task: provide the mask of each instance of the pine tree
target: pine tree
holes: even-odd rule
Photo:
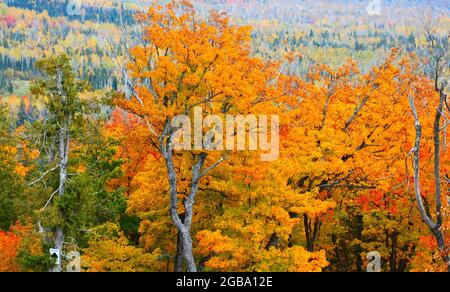
[[[48,172],[59,170],[58,187],[54,194],[58,194],[61,199],[66,193],[66,189],[68,177],[68,168],[70,140],[82,118],[82,114],[85,109],[84,103],[80,98],[78,94],[88,88],[85,82],[77,80],[70,64],[70,58],[65,54],[38,61],[35,66],[44,74],[42,78],[34,81],[31,87],[33,95],[37,97],[45,97],[45,107],[47,111],[47,117],[44,127],[44,131],[51,141],[50,147],[54,147],[56,155],[48,158],[49,164],[54,165]],[[61,252],[63,251],[64,233],[64,226],[59,225],[55,227],[55,236],[54,240],[55,246]],[[54,268],[54,271],[61,271],[61,263]],[[60,209],[60,215],[63,215],[64,211]]]

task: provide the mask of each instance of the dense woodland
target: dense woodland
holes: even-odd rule
[[[450,124],[449,73],[449,16],[446,1],[437,1],[432,6],[426,1],[386,1],[382,15],[367,16],[364,1],[198,1],[166,1],[142,6],[138,1],[83,1],[81,14],[67,15],[67,1],[11,0],[0,3],[0,205],[0,271],[66,271],[75,267],[87,272],[144,271],[214,271],[365,272],[370,261],[369,253],[379,252],[382,272],[449,271],[450,156],[448,128]],[[177,130],[170,122],[179,113],[194,117],[194,107],[201,107],[205,115],[279,115],[280,155],[276,161],[260,161],[264,151],[202,150],[180,151],[173,146]],[[58,248],[63,255],[60,265],[49,254],[49,248]]]

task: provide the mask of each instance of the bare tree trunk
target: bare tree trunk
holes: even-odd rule
[[[60,171],[59,176],[59,181],[58,194],[61,199],[63,197],[65,192],[67,179],[67,173],[69,150],[70,137],[69,130],[71,119],[69,114],[65,114],[64,121],[63,125],[59,125],[59,147],[58,151],[59,157],[59,167]],[[58,264],[54,267],[53,272],[61,272],[62,270],[63,247],[64,237],[64,229],[61,225],[56,227],[55,244],[55,248],[59,250],[60,255],[60,259]],[[58,72],[57,82],[61,97],[63,99],[63,103],[67,102],[65,93],[64,93],[62,85],[62,72]]]
[[[437,109],[436,114],[434,125],[434,174],[435,178],[436,212],[436,227],[441,228],[443,221],[441,197],[441,168],[440,157],[441,149],[440,151],[441,143],[440,135],[441,131],[440,127],[441,121],[443,108],[445,97],[442,91],[440,91],[440,97],[439,104]]]
[[[304,223],[305,233],[307,244],[307,249],[310,253],[315,251],[315,243],[318,238],[321,226],[321,222],[319,218],[314,219],[310,219],[308,215],[304,213],[303,218],[304,216]]]
[[[444,235],[442,231],[440,231],[435,234],[439,250],[442,256],[444,261],[447,265],[447,271],[450,272],[450,257],[448,253],[448,250],[446,246]]]
[[[172,133],[171,132],[170,121],[166,121],[164,131],[160,137],[160,144],[161,150],[165,159],[166,167],[168,175],[169,183],[170,207],[170,214],[172,221],[177,228],[181,240],[183,257],[185,258],[188,272],[197,272],[194,258],[192,252],[192,242],[190,236],[190,231],[181,219],[178,212],[178,203],[177,178],[173,158],[173,152],[171,138]]]
[[[191,233],[191,229],[193,218],[193,208],[195,203],[195,199],[199,189],[199,180],[205,175],[207,171],[218,165],[223,160],[220,160],[205,171],[203,167],[208,154],[202,153],[194,156],[192,171],[191,189],[189,195],[184,201],[185,212],[184,216],[180,215],[178,211],[178,205],[177,178],[173,158],[173,153],[172,138],[175,130],[170,126],[170,121],[166,121],[163,133],[159,138],[160,142],[161,151],[165,159],[169,182],[170,208],[170,214],[172,221],[177,228],[181,241],[182,246],[181,248],[183,257],[187,267],[187,272],[198,272],[193,253],[193,247]]]
[[[55,244],[55,248],[58,249],[60,254],[59,255],[60,259],[58,263],[53,269],[52,271],[55,272],[61,272],[62,270],[62,265],[61,261],[62,257],[62,253],[64,238],[64,233],[63,228],[58,226],[56,229]]]
[[[60,158],[59,166],[60,172],[59,179],[59,183],[58,194],[61,198],[64,196],[67,178],[68,149],[69,147],[69,134],[67,128],[59,128],[59,160]],[[63,227],[59,226],[56,227],[55,244],[55,248],[59,250],[60,254],[60,260],[62,257],[64,237],[64,232]],[[53,270],[55,272],[62,272],[61,263],[61,259],[58,264]]]
[[[174,272],[183,272],[183,258],[184,260],[183,251],[183,246],[181,237],[180,232],[178,232],[177,239],[177,248],[175,258],[174,268]]]
[[[166,167],[168,172],[170,191],[170,212],[171,218],[178,230],[181,241],[181,248],[182,254],[186,262],[188,272],[196,272],[197,270],[193,254],[192,245],[192,240],[190,234],[190,225],[185,224],[188,220],[188,212],[192,217],[192,206],[188,206],[188,209],[186,209],[186,217],[183,223],[181,219],[178,212],[178,201],[177,182],[175,168],[173,162],[173,156],[171,148],[169,151],[164,151],[164,155],[166,162]]]
[[[313,252],[314,250],[313,243],[311,237],[311,227],[309,219],[307,214],[305,214],[303,215],[304,219],[304,226],[306,239],[307,245],[307,249],[309,252]]]
[[[448,271],[450,272],[450,259],[449,250],[446,245],[444,234],[442,230],[443,222],[441,184],[441,163],[440,159],[441,145],[441,132],[445,130],[448,124],[441,128],[441,120],[444,114],[444,103],[449,111],[447,99],[447,94],[445,94],[445,90],[448,83],[448,79],[445,72],[448,70],[449,52],[449,42],[440,42],[435,31],[440,25],[439,21],[434,21],[432,10],[426,16],[423,23],[427,49],[431,60],[430,64],[433,66],[430,78],[434,81],[434,89],[439,95],[439,104],[437,109],[434,127],[434,143],[435,149],[434,166],[434,170],[436,194],[436,222],[433,226],[429,226],[436,239],[440,253],[447,266]],[[416,123],[418,123],[417,113],[413,111],[415,115]],[[442,84],[439,83],[442,77]]]
[[[185,229],[182,233],[183,253],[183,255],[186,261],[187,269],[188,272],[197,272],[197,268],[195,260],[193,253],[193,246],[191,237],[190,232],[190,230]]]
[[[434,139],[435,147],[434,168],[436,195],[435,193],[436,207],[436,224],[427,213],[421,194],[420,181],[420,155],[421,147],[422,129],[417,110],[415,106],[414,98],[411,95],[409,98],[411,107],[415,122],[416,136],[415,141],[415,145],[413,149],[414,157],[413,161],[414,173],[414,184],[416,200],[418,205],[419,211],[423,221],[429,228],[435,237],[437,242],[439,251],[443,259],[447,266],[448,271],[450,272],[450,259],[446,245],[443,231],[442,230],[443,217],[441,212],[441,195],[440,162],[440,121],[442,116],[443,104],[446,97],[441,90],[440,97],[440,102],[437,111],[434,127]]]
[[[444,107],[444,103],[446,100],[446,96],[444,93],[444,87],[441,87],[439,91],[440,98],[439,103],[437,110],[436,115],[434,126],[434,142],[435,150],[434,165],[436,192],[436,225],[434,229],[436,240],[438,245],[439,251],[442,256],[444,261],[447,265],[448,272],[450,272],[450,259],[447,248],[443,231],[441,230],[443,223],[442,204],[441,177],[441,168],[440,155],[441,139],[440,135],[441,131],[441,123],[442,115]]]

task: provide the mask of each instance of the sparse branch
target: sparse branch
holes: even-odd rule
[[[323,129],[324,125],[325,126],[327,115],[329,105],[331,98],[334,94],[335,93],[336,81],[337,78],[335,76],[331,76],[330,83],[329,87],[328,85],[328,90],[326,99],[322,112],[322,123],[320,129]]]
[[[58,189],[53,192],[48,200],[45,205],[41,210],[42,211],[44,211],[46,209],[53,198],[59,191],[59,189]]]
[[[367,96],[365,96],[359,105],[356,105],[353,113],[350,118],[346,121],[344,128],[344,131],[347,131],[350,126],[361,111],[368,100],[369,97]]]
[[[225,159],[225,158],[223,155],[220,159],[213,164],[207,168],[202,172],[201,177],[205,176],[206,175],[212,170],[222,163]]]
[[[54,171],[59,168],[59,165],[56,166],[50,169],[45,172],[37,179],[29,183],[28,186],[32,186],[36,184],[41,181],[41,180],[45,178],[45,176],[46,176],[53,171]]]

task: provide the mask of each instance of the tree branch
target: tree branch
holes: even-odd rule
[[[426,212],[421,194],[420,183],[420,150],[422,134],[422,127],[418,115],[413,96],[411,94],[409,97],[410,106],[414,117],[416,133],[415,143],[415,147],[413,149],[414,157],[413,161],[414,175],[414,180],[415,196],[417,201],[420,214],[423,220],[431,230],[434,230],[435,224],[429,217]]]
[[[47,175],[51,172],[59,168],[59,165],[58,165],[54,167],[53,168],[48,170],[37,179],[29,183],[28,186],[32,186],[39,182]]]

